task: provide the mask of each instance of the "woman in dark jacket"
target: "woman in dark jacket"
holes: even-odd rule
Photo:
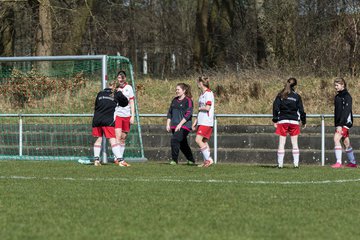
[[[192,124],[193,104],[190,86],[184,83],[179,83],[176,87],[176,97],[172,100],[167,116],[167,122],[166,129],[168,132],[172,131],[171,146],[172,161],[170,161],[170,164],[175,165],[178,163],[178,158],[180,149],[184,154],[188,161],[188,164],[192,165],[196,163],[189,145],[187,141],[187,137],[190,132],[192,128]]]
[[[300,133],[300,121],[305,129],[306,125],[306,113],[305,113],[300,95],[295,92],[294,88],[297,84],[297,80],[294,78],[289,78],[286,83],[284,88],[276,97],[273,103],[273,122],[276,129],[275,133],[279,136],[279,142],[277,154],[278,168],[283,168],[283,163],[285,152],[284,150],[287,134],[289,134],[291,139],[292,147],[293,163],[295,168],[298,168],[299,164],[299,157],[298,136]]]
[[[349,130],[353,125],[352,102],[352,98],[346,88],[346,81],[342,78],[337,78],[334,82],[334,86],[337,93],[334,100],[335,112],[334,120],[335,126],[334,142],[335,148],[334,148],[336,159],[336,163],[330,166],[333,168],[342,168],[342,150],[341,139],[346,149],[347,157],[349,161],[346,166],[356,168],[357,166],[354,155],[353,150],[350,144],[349,134]]]

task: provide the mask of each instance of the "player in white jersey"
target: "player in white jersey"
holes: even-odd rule
[[[197,79],[197,85],[201,91],[201,94],[199,98],[199,102],[198,114],[197,118],[194,122],[192,128],[197,131],[195,140],[198,145],[203,156],[204,162],[198,167],[208,167],[213,164],[213,160],[210,155],[210,148],[208,142],[211,136],[213,130],[214,122],[214,106],[215,104],[214,95],[209,86],[209,78],[202,76]]]
[[[115,163],[122,167],[127,167],[131,165],[125,162],[123,156],[125,148],[126,139],[130,130],[130,125],[134,123],[135,114],[134,95],[133,87],[126,82],[126,75],[125,71],[119,71],[117,75],[119,86],[117,90],[122,92],[124,96],[128,98],[129,103],[126,107],[117,106],[115,110],[115,128],[116,138],[120,145],[120,157],[119,161],[115,161]]]

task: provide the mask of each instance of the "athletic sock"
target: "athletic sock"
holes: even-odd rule
[[[335,154],[337,163],[342,164],[342,147],[340,146],[335,146],[334,151],[335,149]]]
[[[355,164],[356,164],[356,163],[353,150],[352,147],[350,147],[347,149],[346,150],[347,157],[350,163]]]
[[[121,156],[120,151],[120,144],[115,144],[110,147],[112,147],[112,151],[115,157],[116,158],[120,158],[120,154]]]
[[[209,159],[210,157],[210,149],[206,146],[202,147],[204,148],[200,148],[200,150],[203,156],[204,161]]]
[[[125,149],[125,142],[124,144],[120,143],[119,148],[119,158],[123,158],[123,156]]]
[[[299,165],[299,149],[293,149],[292,151],[293,159],[293,163],[295,167],[298,167]]]
[[[284,150],[279,150],[278,149],[277,154],[278,167],[283,167],[283,163],[285,152]]]
[[[101,145],[94,145],[93,149],[94,153],[94,157],[100,157],[101,147]]]

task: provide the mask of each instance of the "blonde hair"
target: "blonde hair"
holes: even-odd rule
[[[205,87],[210,88],[210,79],[208,77],[204,76],[200,76],[199,78],[198,76],[198,82],[202,82]]]
[[[338,79],[337,77],[334,81],[334,85],[336,83],[344,86],[344,89],[346,89],[346,83],[344,79],[340,77]]]

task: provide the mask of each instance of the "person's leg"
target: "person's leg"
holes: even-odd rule
[[[336,163],[332,165],[333,168],[337,168],[341,167],[342,163],[342,148],[340,140],[341,140],[342,136],[340,133],[336,132],[334,135],[334,143],[335,147],[334,148],[336,159]]]
[[[281,136],[280,134],[279,138],[279,142],[277,154],[278,167],[281,168],[283,167],[284,156],[285,154],[285,149],[284,149],[286,141],[286,136]]]
[[[346,149],[346,152],[349,163],[348,162],[347,166],[352,167],[356,167],[356,161],[355,159],[353,150],[351,146],[349,137],[346,137],[343,142]]]
[[[192,152],[187,140],[187,135],[188,137],[189,132],[183,129],[182,129],[178,132],[180,132],[182,137],[180,141],[180,149],[183,153],[188,161],[195,162]]]
[[[178,159],[180,148],[180,142],[182,141],[183,135],[181,131],[181,130],[176,132],[173,130],[172,129],[173,136],[172,134],[171,141],[171,151],[172,161],[176,163],[176,164],[178,163]]]
[[[298,167],[299,165],[299,154],[298,139],[298,135],[294,136],[291,136],[292,149],[293,161],[294,167]]]
[[[120,157],[118,158],[123,158],[124,153],[126,144],[126,141],[128,134],[127,132],[122,132],[121,135],[120,142],[119,140],[120,148]]]
[[[200,135],[196,135],[195,140],[200,149],[200,153],[201,152],[203,156],[203,160],[205,161],[209,159],[210,157],[210,148],[209,148],[207,143],[207,139]]]
[[[112,151],[115,157],[115,159],[121,158],[120,157],[120,145],[116,139],[117,138],[109,138],[109,141],[111,145]]]
[[[94,149],[94,158],[100,158],[101,147],[102,143],[102,137],[98,137],[94,144],[93,151]]]

